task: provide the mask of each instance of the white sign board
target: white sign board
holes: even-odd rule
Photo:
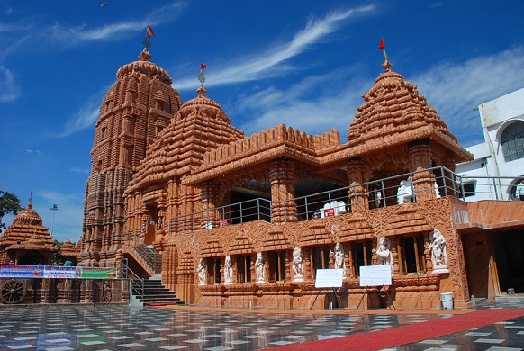
[[[343,274],[343,269],[339,268],[340,269],[317,269],[316,274],[315,284],[315,288],[337,288],[342,286]]]
[[[370,265],[366,266],[359,266],[360,276],[360,286],[373,286],[392,285],[392,269],[391,265]]]

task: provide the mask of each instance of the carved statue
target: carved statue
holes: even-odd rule
[[[229,284],[232,283],[232,273],[233,275],[232,268],[232,264],[231,257],[229,254],[225,259],[224,274],[225,284]]]
[[[264,264],[265,264],[263,256],[261,252],[257,253],[257,258],[255,264],[256,268],[257,282],[265,282],[265,275]]]
[[[334,251],[334,254],[335,268],[345,268],[344,255],[344,250],[341,244],[340,243],[336,243]]]
[[[302,278],[303,274],[303,257],[302,252],[300,247],[295,247],[293,253],[293,268],[294,272],[295,280],[298,278]]]
[[[432,261],[434,270],[447,270],[447,265],[448,261],[447,256],[446,240],[442,234],[438,229],[434,229],[430,236],[430,245],[429,243],[431,261]]]
[[[380,265],[392,265],[392,255],[390,247],[391,245],[389,238],[381,237],[378,242],[378,246],[375,253],[377,257],[379,266]]]
[[[205,263],[204,258],[201,258],[200,262],[197,268],[198,277],[199,283],[199,285],[204,285],[206,284],[206,280]]]

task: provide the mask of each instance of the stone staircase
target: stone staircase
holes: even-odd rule
[[[176,295],[176,293],[171,291],[163,285],[161,281],[157,279],[144,279],[143,282],[143,286],[142,295],[136,295],[136,298],[144,304],[142,305],[156,305],[179,304],[184,304]]]

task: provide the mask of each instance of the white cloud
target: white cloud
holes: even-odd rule
[[[427,99],[431,106],[435,108],[443,120],[447,123],[449,128],[466,144],[470,144],[471,140],[478,137],[481,133],[479,112],[475,110],[478,105],[520,88],[524,87],[524,47],[520,46],[512,49],[506,50],[490,56],[473,58],[463,62],[444,62],[432,67],[429,71],[407,79],[418,86],[420,91]]]
[[[42,152],[38,149],[25,149],[25,152],[29,154],[35,154],[40,155],[41,153]]]
[[[63,131],[56,137],[60,138],[68,136],[76,132],[87,129],[94,125],[99,115],[100,110],[100,106],[103,100],[103,97],[107,91],[109,87],[106,86],[88,98],[86,102],[83,103],[75,114],[73,118],[68,120],[65,125]]]
[[[7,68],[3,66],[0,66],[0,103],[7,103],[15,101],[21,94],[20,89],[16,83],[14,74]]]
[[[287,60],[300,54],[306,50],[312,45],[318,42],[328,34],[336,30],[338,25],[344,21],[355,16],[370,12],[375,8],[372,4],[364,7],[350,9],[343,11],[330,13],[325,17],[319,20],[310,20],[306,25],[304,29],[296,33],[292,40],[260,54],[255,57],[244,57],[234,60],[227,60],[231,63],[229,67],[222,68],[217,74],[208,74],[209,82],[205,85],[210,86],[217,86],[229,84],[245,82],[282,74],[293,68],[281,65]],[[195,86],[194,77],[178,79],[174,84],[177,90],[182,91],[188,89],[194,89]]]
[[[362,92],[368,90],[373,83],[372,78],[366,78],[359,75],[357,68],[343,67],[321,76],[306,77],[301,81],[285,90],[279,90],[273,86],[246,96],[240,96],[235,105],[240,114],[254,116],[239,127],[248,135],[258,131],[273,128],[278,124],[284,124],[298,130],[311,134],[317,134],[334,129],[339,130],[342,143],[347,139],[347,130],[359,105],[363,103],[361,96]]]

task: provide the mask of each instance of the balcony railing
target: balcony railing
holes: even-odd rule
[[[493,200],[512,201],[516,200],[515,189],[520,177],[461,176],[441,166],[389,177],[360,184],[343,187],[328,191],[311,194],[293,199],[296,210],[292,216],[282,216],[285,221],[291,217],[299,221],[325,217],[351,212],[351,205],[349,199],[354,196],[360,196],[359,191],[365,190],[369,209],[373,209],[410,202],[415,202],[423,194],[415,192],[415,186],[412,181],[415,175],[429,172],[435,177],[435,188],[426,190],[434,192],[434,197],[452,196],[467,202],[486,200]],[[272,222],[272,205],[279,205],[266,199],[260,198],[243,202],[235,203],[209,210],[197,212],[175,218],[170,221],[169,228],[170,233],[217,228],[257,220]],[[287,206],[280,206],[284,209],[291,208]]]

